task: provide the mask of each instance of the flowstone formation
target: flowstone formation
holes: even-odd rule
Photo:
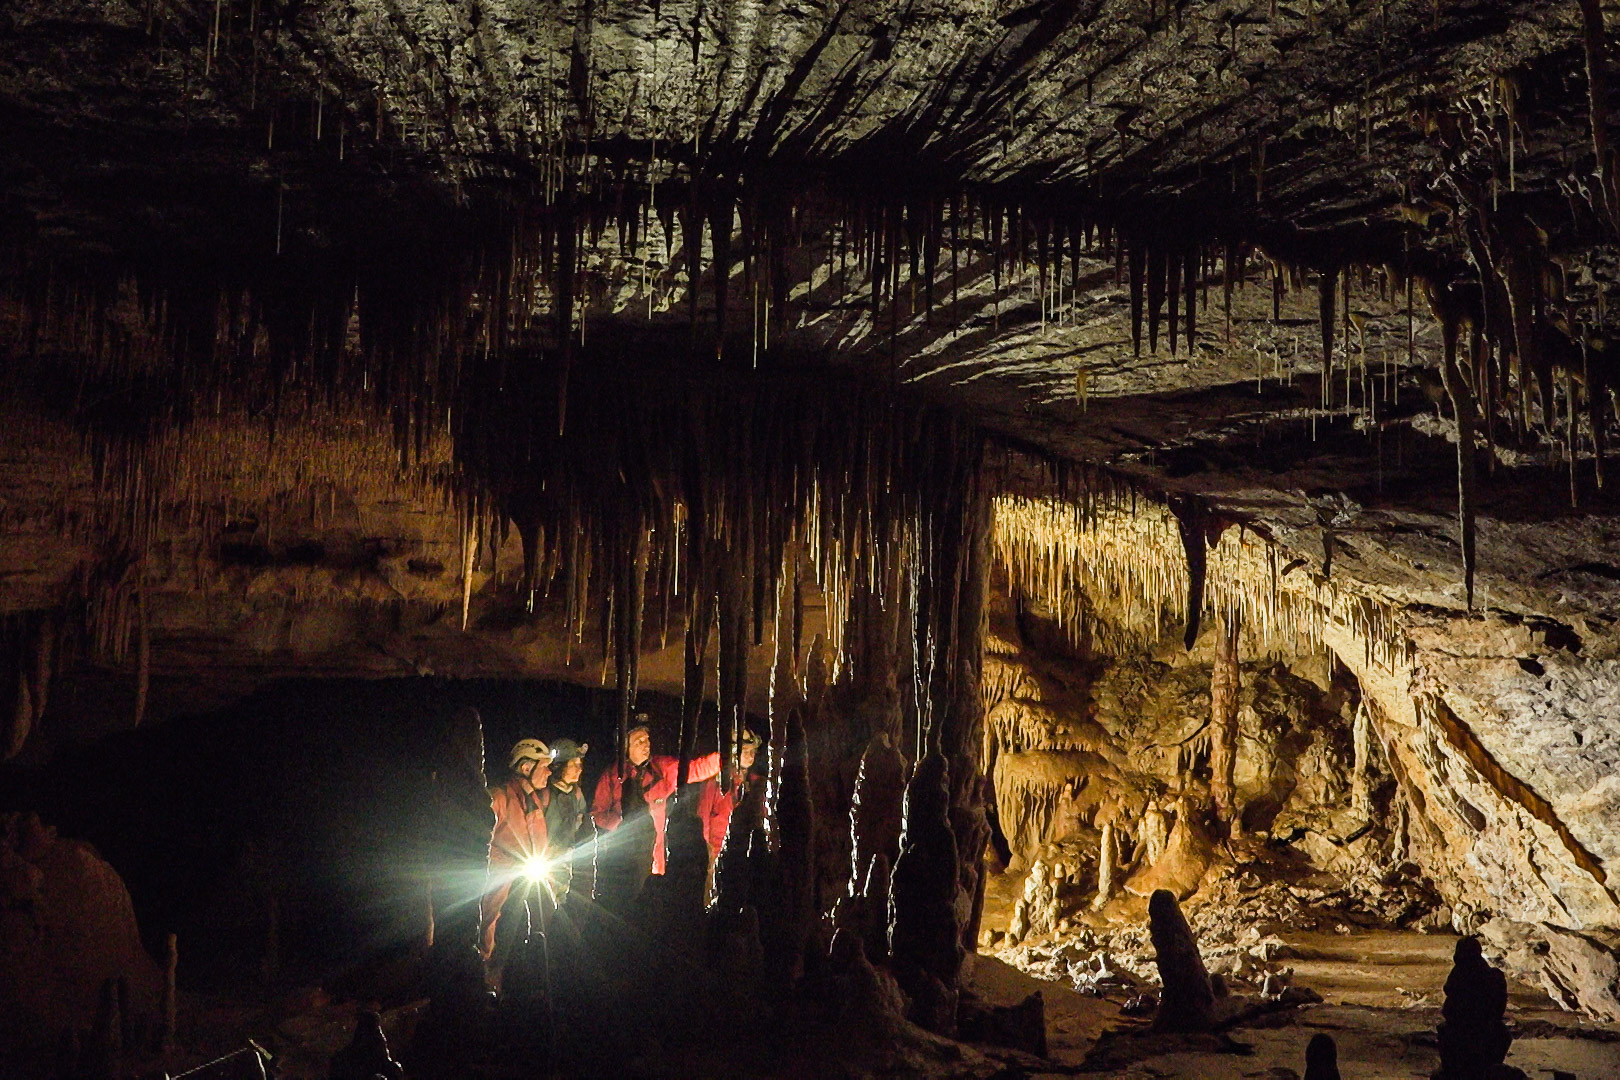
[[[1367,737],[1366,707],[1352,678],[1328,656],[1311,653],[1242,664],[1234,691],[1236,726],[1229,785],[1230,819],[1222,822],[1213,788],[1212,669],[1218,661],[1213,627],[1191,654],[1172,641],[1147,656],[1113,657],[1095,642],[1071,642],[1040,604],[1002,598],[992,608],[987,708],[998,816],[1011,859],[1009,870],[1025,879],[1007,940],[1105,928],[1140,911],[1141,902],[1161,889],[1193,906],[1209,945],[1232,944],[1244,928],[1352,917],[1370,926],[1435,925],[1439,900],[1405,849],[1403,808],[1381,747]],[[1315,900],[1329,907],[1306,916]]]

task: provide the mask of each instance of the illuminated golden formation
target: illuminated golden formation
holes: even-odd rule
[[[995,500],[994,549],[1015,590],[1046,605],[1060,624],[1076,635],[1086,619],[1100,639],[1124,645],[1157,643],[1171,626],[1187,621],[1191,579],[1178,521],[1168,506],[1141,496],[1109,494],[1081,500],[1004,495]],[[1234,525],[1220,529],[1218,539],[1208,543],[1202,596],[1206,607],[1217,615],[1237,615],[1252,653],[1320,648],[1329,629],[1343,629],[1363,643],[1367,661],[1392,671],[1405,661],[1409,647],[1393,608],[1380,599],[1354,591],[1343,579],[1329,580],[1254,530]]]

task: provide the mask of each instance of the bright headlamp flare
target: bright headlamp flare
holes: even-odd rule
[[[526,881],[533,884],[545,884],[549,881],[553,866],[550,860],[540,857],[531,857],[524,860],[518,874]]]

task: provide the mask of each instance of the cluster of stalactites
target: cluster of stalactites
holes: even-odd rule
[[[939,320],[943,327],[980,317],[988,290],[992,320],[1007,306],[1037,301],[1042,319],[1061,319],[1089,284],[1082,260],[1113,262],[1117,284],[1129,276],[1134,299],[1146,292],[1149,338],[1156,348],[1160,308],[1168,301],[1171,351],[1196,336],[1195,293],[1207,287],[1221,261],[1227,295],[1249,261],[1246,248],[1195,244],[1170,252],[1101,223],[1078,202],[1000,200],[971,187],[888,197],[737,177],[671,175],[667,169],[591,158],[562,190],[521,204],[469,210],[385,238],[322,220],[332,251],[306,244],[296,196],[283,192],[242,208],[248,251],[235,254],[230,267],[133,257],[123,269],[80,271],[31,250],[12,251],[6,261],[25,351],[52,350],[119,393],[150,392],[145,428],[175,424],[235,393],[274,407],[286,394],[331,394],[368,398],[387,410],[403,457],[415,456],[445,423],[472,363],[491,362],[515,349],[549,350],[567,359],[591,345],[595,321],[613,315],[686,317],[695,350],[762,357],[810,310],[864,311],[868,334],[896,333]],[[255,210],[263,213],[258,262],[251,257]],[[976,289],[971,309],[962,309],[960,293]]]
[[[791,703],[808,672],[807,634],[817,635],[830,680],[858,661],[851,632],[869,602],[910,613],[911,664],[920,688],[914,709],[925,725],[939,693],[926,689],[956,638],[946,537],[963,528],[961,494],[978,481],[980,436],[953,419],[887,400],[868,388],[816,380],[680,382],[646,373],[627,380],[575,380],[567,390],[567,423],[558,424],[561,396],[514,395],[507,411],[499,394],[459,417],[456,443],[459,466],[486,486],[462,497],[464,613],[470,605],[476,554],[490,537],[512,528],[521,538],[524,568],[520,589],[531,610],[543,600],[560,608],[571,644],[598,632],[606,680],[611,672],[627,716],[635,692],[637,659],[646,632],[685,634],[687,748],[707,686],[717,686],[723,749],[735,746],[749,692],[751,652],[767,645],[774,653],[769,685],[773,727],[782,702]],[[544,378],[535,391],[558,386]],[[806,610],[819,597],[821,612]]]
[[[1063,627],[1077,628],[1082,615],[1108,623],[1124,642],[1151,647],[1171,628],[1189,622],[1193,579],[1178,518],[1167,505],[1143,497],[1097,496],[1078,500],[1007,495],[995,500],[994,551],[1016,591],[1045,605]],[[1363,644],[1366,661],[1391,670],[1405,661],[1408,645],[1391,608],[1375,599],[1356,594],[1317,573],[1253,531],[1232,526],[1208,544],[1203,573],[1202,605],[1218,616],[1235,615],[1254,651],[1288,652],[1322,647],[1332,631],[1346,631]]]

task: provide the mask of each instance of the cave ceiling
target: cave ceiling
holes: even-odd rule
[[[1476,562],[1484,603],[1611,623],[1616,603],[1602,454],[1614,421],[1609,337],[1620,202],[1610,141],[1612,43],[1601,2],[1092,1],[1067,3],[419,2],[21,0],[0,14],[0,229],[12,398],[73,419],[100,445],[237,413],[263,424],[293,399],[361,401],[387,417],[401,459],[449,469],[435,442],[480,420],[480,393],[545,380],[547,397],[594,373],[826,370],[912,390],[1022,445],[1168,497],[1193,496],[1311,558],[1339,549],[1337,567],[1403,601],[1460,609],[1474,604]],[[1458,432],[1489,452],[1459,480]]]

